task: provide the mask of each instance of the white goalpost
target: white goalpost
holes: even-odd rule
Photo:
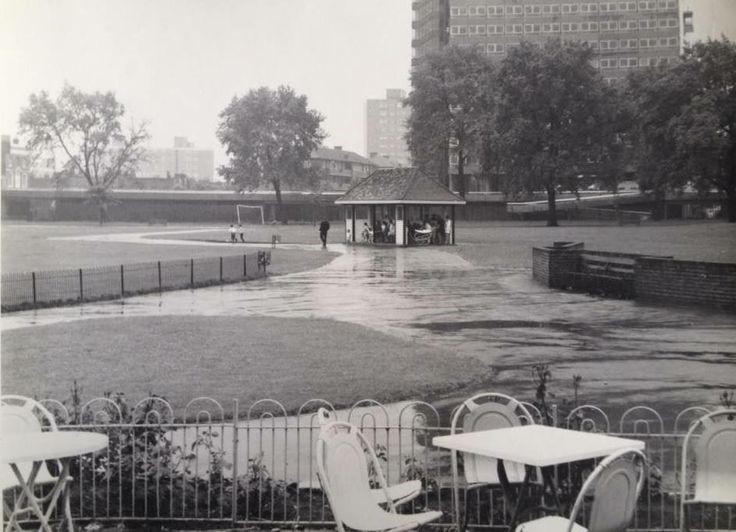
[[[262,225],[265,225],[265,221],[264,212],[263,206],[244,205],[238,204],[236,206],[237,218],[238,224],[247,223],[258,223],[254,217],[247,215],[248,209],[253,210],[258,210],[260,214],[256,214]],[[244,210],[242,219],[241,216],[241,210]]]

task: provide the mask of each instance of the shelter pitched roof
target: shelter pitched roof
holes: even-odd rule
[[[364,203],[368,204],[399,203],[465,204],[464,200],[450,191],[447,187],[415,168],[394,168],[376,170],[349,190],[341,197],[336,200],[335,204],[345,204]]]

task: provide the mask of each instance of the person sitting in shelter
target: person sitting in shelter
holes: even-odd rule
[[[389,240],[389,226],[388,222],[385,217],[381,223],[382,242],[388,242]]]
[[[388,219],[388,241],[391,243],[395,243],[396,232],[396,228],[395,223],[392,219]]]
[[[381,222],[376,221],[374,225],[373,230],[373,242],[382,242],[384,237],[382,230],[382,226]]]
[[[369,226],[367,222],[364,222],[362,233],[363,242],[364,241],[373,243],[373,231]]]

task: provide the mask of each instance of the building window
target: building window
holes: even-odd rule
[[[521,34],[522,32],[522,24],[507,24],[505,30],[507,35],[508,34]]]
[[[484,6],[479,6],[477,7],[476,8],[476,12],[477,16],[486,16],[486,7]]]
[[[487,28],[487,32],[489,35],[492,34],[503,34],[503,25],[488,25]]]
[[[539,5],[526,5],[525,8],[525,15],[529,16],[532,15],[541,15],[542,11],[541,6]]]
[[[503,43],[491,43],[487,44],[487,52],[490,54],[500,54],[504,53],[504,47]]]
[[[527,34],[536,34],[540,33],[541,29],[541,28],[540,24],[525,24],[524,27],[524,33]]]
[[[598,23],[596,22],[584,22],[580,23],[580,30],[585,32],[590,31],[598,31]]]
[[[513,6],[510,5],[506,6],[506,15],[509,16],[519,16],[523,15],[523,6]]]
[[[504,13],[504,11],[503,6],[487,6],[487,16],[490,17],[498,16],[502,17]]]

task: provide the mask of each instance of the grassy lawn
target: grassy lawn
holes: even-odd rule
[[[310,398],[324,398],[338,405],[349,405],[358,398],[371,398],[381,401],[425,397],[431,392],[446,391],[487,376],[487,369],[483,364],[423,345],[404,341],[355,325],[319,319],[284,319],[260,317],[166,317],[87,320],[7,331],[3,335],[2,393],[20,393],[39,397],[68,398],[74,379],[80,384],[84,400],[110,392],[123,392],[135,401],[152,393],[164,396],[180,409],[192,398],[202,395],[218,399],[230,410],[232,398],[239,398],[244,409],[253,402],[266,397],[279,400],[292,412]]]
[[[683,223],[674,221],[646,223],[640,226],[632,225],[595,225],[562,221],[560,227],[547,227],[542,223],[458,223],[456,236],[458,244],[455,248],[463,257],[479,266],[507,266],[531,268],[532,247],[549,246],[555,241],[584,242],[586,249],[671,256],[677,259],[684,260],[736,263],[736,224],[730,224],[720,221],[711,221]]]
[[[50,240],[49,237],[58,237],[120,233],[165,232],[188,230],[201,230],[202,226],[180,225],[176,226],[122,225],[115,224],[102,226],[92,224],[31,224],[2,222],[2,273],[91,267],[205,257],[214,257],[256,252],[256,250],[235,245],[207,247],[194,244],[170,245],[64,240]],[[286,250],[278,248],[272,252],[272,273],[286,273],[314,269],[330,261],[336,255],[320,250]],[[226,230],[213,228],[212,233],[192,233],[170,237],[202,240],[208,237],[224,242]],[[302,236],[307,243],[307,236],[313,236],[311,243],[319,243],[317,233],[309,226],[288,226],[294,235]],[[251,226],[259,229],[265,249],[270,249],[272,226]]]
[[[664,255],[671,255],[678,259],[736,263],[736,225],[717,221],[681,223],[673,221],[620,226],[561,221],[561,227],[548,228],[541,222],[458,222],[456,236],[458,245],[452,249],[479,266],[503,266],[531,268],[531,247],[551,245],[554,241],[583,242],[590,249]],[[205,247],[195,244],[167,245],[48,240],[48,237],[118,233],[174,232],[178,234],[151,236],[151,241],[160,238],[175,238],[181,240],[226,242],[227,226],[186,225],[152,226],[146,225],[46,224],[2,223],[2,272],[11,272],[112,265],[162,260],[219,256],[242,253],[238,245]],[[244,225],[246,241],[259,242],[270,248],[272,233],[280,234],[284,243],[319,244],[317,228],[311,224],[299,225]],[[312,269],[332,259],[332,254],[319,251],[291,251],[276,248],[272,271],[278,273]],[[343,242],[342,224],[334,222],[328,236],[331,243]]]

